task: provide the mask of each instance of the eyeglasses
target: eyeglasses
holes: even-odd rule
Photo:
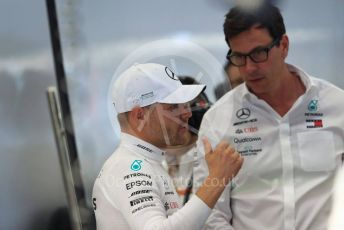
[[[258,48],[253,50],[247,54],[232,53],[230,48],[227,54],[226,58],[235,66],[240,67],[246,65],[246,57],[249,57],[253,62],[258,63],[265,62],[268,58],[268,54],[271,49],[276,45],[279,44],[280,40],[279,38],[276,38],[271,44],[266,47],[262,48]]]

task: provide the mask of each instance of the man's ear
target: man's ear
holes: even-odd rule
[[[289,46],[289,39],[287,35],[285,34],[283,35],[282,36],[280,41],[280,45],[282,49],[282,55],[284,59],[288,56]]]
[[[130,112],[128,117],[129,121],[129,123],[132,129],[138,131],[142,131],[142,130],[147,119],[146,115],[147,116],[148,115],[146,110],[140,107],[134,107]]]
[[[133,117],[133,119],[140,120],[144,120],[145,118],[145,114],[146,112],[144,108],[138,107],[134,107],[131,112]]]

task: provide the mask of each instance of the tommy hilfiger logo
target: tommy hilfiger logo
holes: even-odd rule
[[[307,119],[306,122],[307,128],[319,128],[323,127],[322,119]]]

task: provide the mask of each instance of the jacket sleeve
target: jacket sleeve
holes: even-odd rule
[[[235,229],[231,226],[232,214],[230,206],[230,185],[228,185],[222,194],[211,213],[207,221],[206,222],[204,229],[219,230],[225,229],[226,230],[231,230]]]

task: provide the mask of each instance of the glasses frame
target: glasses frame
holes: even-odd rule
[[[245,66],[247,57],[248,57],[255,63],[260,63],[265,62],[268,60],[269,56],[269,52],[274,46],[279,45],[280,41],[280,38],[275,38],[268,46],[261,48],[255,49],[250,52],[247,54],[232,54],[232,50],[230,48],[226,56],[227,60],[232,64],[235,66],[240,67]],[[256,52],[262,52],[262,51],[266,52],[266,58],[263,60],[256,61],[251,55]],[[239,56],[244,57],[244,63],[240,65],[238,65],[232,62],[231,57],[233,57],[234,56]]]

